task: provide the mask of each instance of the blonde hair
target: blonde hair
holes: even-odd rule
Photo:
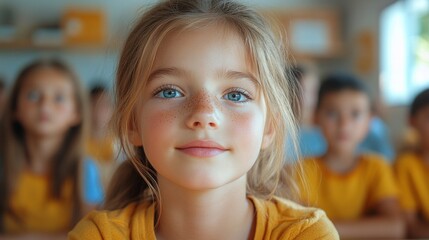
[[[7,212],[13,216],[19,221],[19,217],[8,208],[11,193],[13,192],[15,182],[17,177],[24,167],[26,162],[26,147],[24,139],[25,134],[25,130],[21,124],[14,116],[17,110],[18,98],[24,83],[29,79],[34,72],[45,68],[52,69],[61,73],[73,84],[76,110],[81,120],[79,123],[69,129],[49,168],[50,184],[51,196],[57,199],[61,197],[61,192],[65,182],[71,180],[73,184],[73,215],[71,221],[71,227],[79,220],[81,212],[81,204],[80,189],[81,185],[79,181],[80,163],[83,158],[83,145],[87,132],[88,117],[87,108],[87,98],[86,93],[82,87],[79,80],[72,70],[62,61],[55,59],[41,59],[33,62],[28,65],[21,71],[12,88],[1,123],[1,135],[5,138],[1,145],[0,154],[1,158],[0,175],[0,216]],[[3,222],[0,219],[0,232],[4,230]]]
[[[173,31],[196,27],[213,22],[221,22],[232,29],[242,38],[244,45],[247,49],[249,59],[254,68],[265,98],[267,107],[267,122],[275,131],[275,135],[272,145],[260,152],[258,159],[248,174],[247,181],[247,193],[262,198],[269,198],[276,194],[292,198],[291,190],[293,185],[292,176],[287,176],[283,167],[285,158],[285,136],[291,136],[296,151],[296,123],[291,105],[296,96],[291,77],[287,77],[285,52],[281,41],[261,15],[245,6],[228,0],[174,0],[161,3],[153,7],[142,16],[133,28],[126,41],[122,51],[117,71],[116,100],[116,108],[113,118],[113,127],[129,160],[120,167],[116,173],[107,193],[106,204],[106,209],[115,209],[123,207],[133,201],[148,197],[153,200],[158,198],[156,172],[146,158],[143,148],[132,146],[129,137],[129,133],[136,125],[135,107],[141,95],[153,66],[154,60],[160,45],[167,35]],[[140,183],[132,183],[140,180]],[[144,180],[143,185],[140,178]]]

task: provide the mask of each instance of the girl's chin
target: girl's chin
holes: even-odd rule
[[[189,177],[185,179],[176,179],[168,182],[173,183],[179,186],[180,189],[203,193],[219,189],[228,186],[240,185],[240,181],[241,177],[239,176],[231,176],[229,177],[225,176],[221,178],[216,174],[205,173],[204,175],[196,174],[195,175],[191,174],[188,175]],[[247,181],[243,181],[244,187]]]

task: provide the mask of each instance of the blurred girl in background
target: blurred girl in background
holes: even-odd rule
[[[14,239],[28,238],[35,239],[50,239],[65,238],[65,234],[83,214],[93,208],[102,201],[103,195],[96,165],[89,159],[84,160],[83,152],[83,146],[87,125],[86,95],[74,73],[63,63],[57,60],[40,60],[32,63],[22,70],[12,88],[9,100],[5,109],[2,129],[4,138],[2,142],[0,177],[0,208],[1,218],[0,222],[1,232]]]

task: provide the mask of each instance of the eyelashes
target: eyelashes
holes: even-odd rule
[[[230,88],[225,91],[222,95],[222,99],[236,103],[243,103],[254,100],[253,96],[250,92],[244,89],[236,87],[232,88]],[[163,99],[171,99],[184,97],[185,95],[181,89],[176,86],[171,84],[166,84],[168,85],[163,85],[157,88],[151,93],[152,97]]]
[[[222,98],[223,98],[230,101],[241,103],[247,102],[253,100],[250,93],[247,91],[243,89],[239,88],[230,88],[232,89],[228,89]]]
[[[159,87],[152,92],[152,96],[154,97],[161,98],[172,98],[183,97],[184,95],[180,90],[180,89],[173,85],[164,85],[160,87]]]

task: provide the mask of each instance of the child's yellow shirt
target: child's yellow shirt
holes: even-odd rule
[[[261,200],[254,197],[249,197],[252,201],[254,205],[256,213],[256,227],[254,240],[283,239],[327,239],[332,240],[339,239],[337,232],[332,224],[325,215],[323,211],[312,208],[306,208],[290,201],[274,197],[271,201]],[[132,203],[123,209],[112,211],[94,211],[84,218],[69,234],[69,239],[93,240],[102,239],[108,240],[119,239],[142,239],[149,240],[156,239],[154,227],[155,205],[148,203]]]
[[[114,152],[114,138],[109,136],[107,136],[101,139],[96,139],[91,137],[87,139],[86,146],[86,148],[87,154],[97,161],[106,163],[107,162],[111,162],[115,159]]]
[[[423,160],[419,155],[412,153],[407,153],[399,156],[394,165],[394,167],[400,192],[399,198],[401,203],[402,208],[406,211],[420,213],[425,219],[429,221],[429,165],[423,161]]]
[[[72,194],[72,185],[71,181],[66,182],[63,187],[60,199],[54,199],[51,194],[50,178],[43,175],[37,175],[28,171],[23,171],[18,178],[14,190],[11,195],[9,207],[14,214],[12,215],[8,213],[3,216],[5,231],[7,233],[23,233],[32,232],[49,233],[64,232],[70,229],[71,219],[73,209]]]
[[[304,174],[303,178],[297,181],[300,188],[302,202],[309,205],[323,209],[331,220],[352,220],[360,218],[371,211],[379,201],[388,198],[398,198],[398,192],[392,169],[385,160],[376,155],[366,154],[359,156],[359,159],[353,169],[346,173],[336,173],[328,169],[320,157],[304,159],[302,163]]]

